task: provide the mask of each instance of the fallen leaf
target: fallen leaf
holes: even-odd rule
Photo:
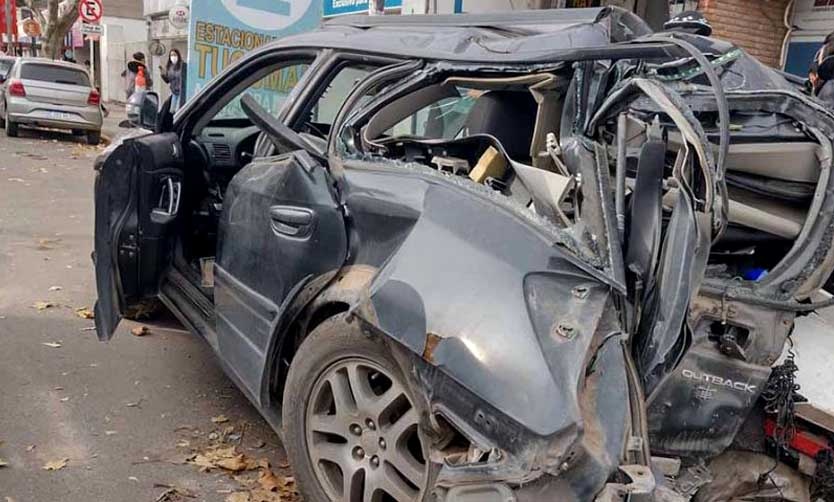
[[[86,319],[94,319],[94,313],[87,307],[76,308],[75,311],[76,315],[81,318]]]
[[[109,436],[118,434],[118,432],[114,430],[106,430],[105,433],[106,436]]]
[[[214,468],[217,468],[233,472],[238,472],[257,469],[263,467],[263,463],[249,458],[237,451],[235,446],[227,447],[214,447],[195,455],[190,462],[198,466],[204,471],[208,471]]]
[[[56,471],[62,469],[67,466],[70,459],[66,458],[51,460],[45,463],[42,468],[48,471]]]
[[[91,326],[83,328],[80,330],[83,332],[91,331],[95,331],[96,330],[95,326]]]
[[[276,476],[271,470],[271,469],[262,469],[258,479],[258,483],[263,490],[270,491],[278,491],[279,488],[286,484]]]
[[[128,479],[128,480],[136,482],[139,482],[139,479],[137,477],[133,476],[129,476]]]
[[[216,416],[211,418],[211,421],[216,424],[219,424],[228,422],[229,420],[226,416],[221,414],[222,415]]]
[[[65,402],[69,401],[70,398],[68,397],[62,397],[64,398],[60,398],[61,403],[62,402]]]
[[[179,440],[176,444],[177,447],[186,448],[190,447],[190,441],[186,440],[182,439],[184,440]]]
[[[42,345],[52,348],[58,348],[62,347],[62,344],[57,342],[42,342]]]
[[[250,502],[250,495],[246,492],[235,492],[226,497],[225,502]]]
[[[33,444],[26,447],[26,451],[29,452],[33,451],[36,447],[37,446]]]
[[[40,311],[55,307],[56,305],[55,303],[47,301],[38,301],[34,303],[33,302],[32,307]]]
[[[39,239],[35,249],[40,250],[49,250],[54,249],[56,244],[60,243],[61,239],[53,238],[46,238],[42,239]]]
[[[61,291],[63,288],[61,286],[55,285],[53,286],[51,286],[48,290],[52,292],[59,291]]]
[[[144,336],[150,334],[150,330],[147,326],[141,325],[143,326],[138,326],[131,329],[131,334],[135,336]]]
[[[127,407],[141,407],[141,404],[144,399],[145,398],[141,398],[137,401],[133,402],[129,402],[124,405]]]
[[[9,465],[4,459],[0,458],[0,468],[1,468],[5,467]]]
[[[266,446],[266,442],[263,440],[257,440],[250,446],[253,448],[258,449],[262,448]]]

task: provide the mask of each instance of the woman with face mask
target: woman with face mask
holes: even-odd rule
[[[176,49],[172,49],[169,54],[169,58],[165,67],[160,67],[160,72],[163,80],[169,85],[171,93],[171,104],[170,109],[171,113],[175,113],[185,100],[185,92],[186,86],[185,82],[186,76],[186,63],[182,59],[180,52]]]

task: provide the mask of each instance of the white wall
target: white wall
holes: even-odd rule
[[[103,99],[107,101],[115,100],[120,101],[125,101],[125,88],[121,73],[125,68],[126,62],[134,52],[141,50],[147,54],[146,46],[147,42],[147,26],[144,20],[109,17],[105,16],[101,19],[104,26],[104,33],[101,38],[100,59],[101,90]]]
[[[147,16],[166,12],[175,5],[177,0],[144,0],[144,15]]]

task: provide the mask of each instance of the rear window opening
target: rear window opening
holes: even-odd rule
[[[52,82],[54,83],[90,87],[89,75],[84,71],[80,69],[56,65],[35,63],[27,63],[22,65],[20,72],[20,78],[24,80],[31,80]]]
[[[507,77],[450,75],[379,106],[362,122],[345,129],[345,144],[375,156],[421,164],[453,176],[462,176],[499,192],[562,228],[572,228],[583,237],[588,249],[599,248],[600,227],[583,218],[583,210],[592,213],[581,184],[589,182],[568,168],[560,144],[560,133],[571,112],[563,114],[571,75],[543,73]],[[712,246],[706,276],[758,282],[787,255],[801,233],[812,207],[820,175],[820,144],[795,119],[775,112],[734,110],[731,114],[731,142],[725,165],[728,194],[728,227]],[[684,148],[681,132],[667,115],[635,101],[638,105],[619,110],[625,117],[625,219],[629,218],[641,152],[648,141],[647,132],[654,124],[662,138],[662,188],[663,236],[679,190],[672,175],[677,157]],[[595,152],[597,163],[608,166],[608,182],[613,203],[617,162],[618,112],[599,122],[593,134],[601,151]],[[718,155],[718,120],[715,112],[696,113],[716,159]]]

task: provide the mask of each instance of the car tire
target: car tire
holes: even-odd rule
[[[86,140],[87,144],[92,145],[98,145],[101,140],[101,131],[89,131],[86,136]]]
[[[5,129],[7,137],[18,137],[19,133],[18,128],[18,124],[7,118],[6,117],[5,124]]]
[[[5,114],[1,116],[0,117],[0,128],[5,128],[6,119],[5,118]]]
[[[301,345],[294,358],[287,377],[283,400],[283,414],[285,447],[303,498],[316,501],[385,499],[406,502],[423,500],[430,476],[424,442],[419,431],[419,410],[408,383],[386,345],[362,332],[357,322],[347,323],[342,314],[325,321],[314,330]],[[351,472],[350,497],[343,497],[346,472]]]
[[[80,136],[85,134],[85,131],[80,129],[73,129],[72,128],[71,133],[73,136]]]

